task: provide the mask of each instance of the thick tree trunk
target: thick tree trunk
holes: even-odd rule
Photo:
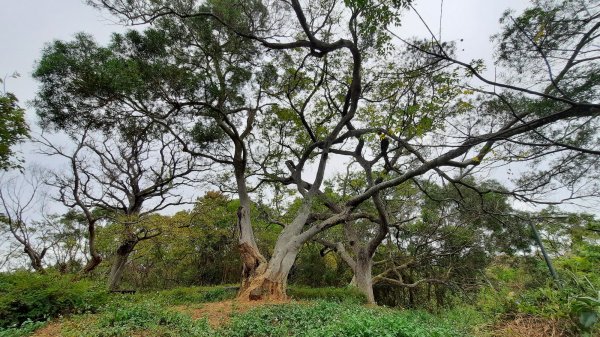
[[[257,248],[253,247],[250,243],[246,242],[240,242],[239,247],[240,253],[242,261],[242,280],[240,290],[240,294],[245,289],[249,288],[252,281],[254,279],[265,272],[267,267],[267,262],[265,258],[261,255]]]
[[[137,243],[137,241],[132,240],[123,242],[117,250],[115,260],[112,265],[108,281],[108,291],[114,291],[119,290],[120,285],[125,267],[125,266],[128,261],[129,256],[132,251]]]
[[[267,264],[261,263],[258,267],[254,269],[254,273],[242,286],[238,295],[239,299],[248,300],[283,300],[287,299],[286,288],[287,290],[287,279],[292,267],[303,244],[312,237],[307,237],[301,234],[302,225],[306,222],[310,209],[310,205],[303,205],[294,221],[284,228],[280,234],[276,243],[272,257]]]
[[[369,247],[356,244],[358,240],[358,236],[346,226],[345,230],[346,240],[351,243],[354,256],[350,255],[342,243],[340,242],[334,244],[325,240],[320,239],[316,240],[336,252],[341,258],[353,271],[353,277],[349,285],[359,290],[365,297],[369,304],[376,304],[374,297],[373,286],[374,283],[372,273],[373,260],[372,256],[369,252]]]
[[[243,282],[238,297],[243,300],[263,301],[278,300],[283,300],[287,299],[286,288],[287,290],[287,279],[290,271],[293,266],[300,249],[297,245],[292,243],[285,248],[280,250],[274,254],[268,264],[262,264],[255,269],[255,273]]]
[[[287,299],[287,279],[302,245],[316,234],[309,235],[301,232],[310,214],[312,202],[312,197],[305,199],[292,223],[288,224],[280,234],[276,243],[272,257],[268,262],[262,255],[257,247],[251,223],[250,210],[251,204],[244,175],[245,171],[245,160],[237,163],[234,167],[240,203],[237,216],[238,220],[239,242],[239,247],[243,264],[242,277],[242,283],[237,297],[242,300],[256,300],[263,301]]]
[[[251,201],[248,192],[245,179],[245,160],[239,159],[234,166],[234,171],[238,190],[238,194],[240,202],[240,206],[237,211],[237,229],[239,234],[238,247],[240,252],[242,263],[242,281],[240,289],[240,294],[251,286],[252,280],[264,274],[267,268],[267,261],[260,252],[255,239],[251,221]],[[238,156],[242,155],[242,146],[236,149]]]
[[[357,288],[361,293],[365,295],[366,299],[369,304],[376,304],[374,297],[373,289],[372,274],[372,259],[364,251],[364,254],[360,254],[356,260],[354,266],[354,275],[352,280],[351,285]]]

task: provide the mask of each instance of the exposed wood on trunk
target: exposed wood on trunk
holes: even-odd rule
[[[139,240],[136,239],[132,239],[126,241],[121,244],[117,250],[115,255],[115,259],[112,265],[108,281],[108,291],[115,291],[119,289],[122,279],[126,264],[127,264],[129,256],[134,249]]]

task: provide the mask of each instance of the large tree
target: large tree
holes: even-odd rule
[[[586,95],[567,97],[525,87],[486,80],[480,73],[480,65],[457,60],[448,50],[451,45],[434,39],[430,42],[395,41],[390,29],[399,22],[399,14],[408,2],[400,1],[293,1],[211,2],[199,5],[192,1],[95,1],[132,23],[150,23],[160,30],[147,32],[160,36],[166,25],[189,27],[197,22],[210,25],[211,36],[227,33],[262,51],[244,65],[260,67],[267,72],[273,88],[267,89],[269,108],[258,109],[265,76],[248,76],[242,89],[247,92],[236,104],[216,105],[233,94],[210,96],[216,84],[193,82],[197,79],[219,78],[218,67],[211,68],[216,75],[206,78],[200,70],[220,59],[208,53],[194,54],[210,36],[196,34],[182,44],[162,44],[182,48],[175,51],[152,43],[155,48],[133,49],[134,59],[124,63],[99,62],[98,73],[119,70],[118,79],[142,79],[138,74],[150,74],[153,81],[132,81],[135,85],[103,91],[104,78],[91,71],[71,72],[79,68],[76,59],[62,70],[78,76],[57,77],[54,92],[46,92],[56,104],[59,117],[62,105],[78,102],[84,109],[91,101],[95,112],[100,102],[131,111],[135,101],[121,98],[137,93],[155,102],[144,107],[158,119],[188,109],[196,111],[203,107],[216,113],[215,123],[226,123],[232,134],[229,138],[259,139],[263,145],[250,148],[243,141],[234,147],[233,158],[240,150],[244,159],[257,159],[264,181],[293,186],[302,197],[302,204],[280,234],[270,259],[266,260],[254,245],[242,245],[245,277],[240,297],[260,299],[285,297],[286,278],[302,245],[324,230],[345,222],[365,218],[359,205],[372,202],[382,223],[389,223],[389,215],[381,196],[384,191],[416,178],[426,179],[435,176],[451,183],[476,188],[463,179],[490,161],[496,162],[495,153],[503,153],[499,158],[518,158],[509,145],[562,125],[587,125],[598,120],[599,106]],[[367,187],[342,201],[327,200],[322,188],[333,158],[342,162],[348,158],[357,161],[366,175]],[[448,75],[399,71],[393,60],[401,57],[403,48],[409,48],[445,68]],[[428,77],[437,84],[425,98],[412,92],[411,76]],[[245,209],[241,209],[239,225],[241,236],[254,237],[251,221],[243,221]],[[548,144],[579,153],[595,154],[593,150],[556,141]],[[549,46],[559,50],[581,37],[576,33]],[[61,100],[61,90],[82,87],[80,79],[86,79],[83,90],[67,92],[79,100]],[[235,172],[243,171],[244,186],[236,186],[242,194],[253,169],[239,165]],[[496,92],[473,86],[472,77],[497,86]],[[596,16],[590,16],[592,33],[581,43],[593,47]],[[537,191],[537,186],[509,192],[513,195],[531,199],[525,192]],[[164,67],[154,67],[153,51],[167,61]],[[581,92],[594,93],[595,84],[577,84]],[[259,121],[260,129],[251,127],[259,111],[269,112]],[[327,204],[328,212],[314,213],[314,203]],[[244,111],[246,118],[222,118],[236,111]],[[594,64],[596,57],[579,59],[578,64]],[[106,49],[100,50],[111,62],[116,54]],[[380,79],[397,78],[382,88]],[[144,71],[139,72],[137,59],[142,61]],[[567,66],[564,77],[576,68]],[[216,85],[219,94],[228,86]],[[583,48],[570,48],[576,56]],[[379,135],[388,141],[386,145],[378,140]],[[471,77],[463,79],[463,68]],[[167,40],[180,41],[172,34]],[[417,86],[417,90],[427,90],[427,86]],[[502,192],[489,189],[480,193]],[[176,63],[182,54],[185,62]]]
[[[101,219],[107,219],[121,226],[121,235],[107,284],[110,290],[117,290],[130,255],[139,243],[160,235],[160,229],[145,225],[144,218],[150,214],[185,202],[184,197],[175,192],[194,179],[193,174],[201,170],[195,160],[179,151],[175,140],[163,132],[160,126],[142,119],[124,120],[112,123],[113,131],[95,132],[89,128],[84,127],[78,132],[73,132],[71,136],[75,147],[70,150],[52,143],[46,139],[42,140],[44,154],[65,159],[69,170],[58,172],[54,172],[48,182],[59,191],[58,200],[68,207],[77,209],[82,212],[88,225],[88,245],[91,258],[84,272],[93,270],[103,260],[96,250],[96,223]]]

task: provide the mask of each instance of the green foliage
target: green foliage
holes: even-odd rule
[[[176,312],[153,300],[146,300],[141,302],[127,304],[119,301],[110,304],[98,317],[83,315],[64,323],[61,332],[62,336],[77,336],[98,337],[139,335],[150,336],[218,336],[222,337],[263,336],[381,336],[416,337],[467,336],[480,321],[480,316],[475,311],[463,311],[462,316],[455,312],[448,315],[438,316],[419,311],[399,311],[382,308],[368,308],[348,302],[341,303],[320,301],[311,303],[295,303],[259,307],[244,313],[234,314],[229,324],[215,329],[211,328],[204,319],[195,320],[183,313]]]
[[[197,88],[199,79],[188,71],[166,61],[170,57],[169,50],[170,42],[165,32],[150,29],[143,32],[131,31],[124,34],[114,34],[110,45],[105,47],[98,46],[91,36],[79,33],[72,42],[57,41],[45,48],[33,76],[42,83],[35,105],[43,125],[61,129],[73,129],[85,124],[107,129],[114,123],[115,115],[102,109],[110,102],[116,107],[132,111],[117,98],[127,97],[143,104],[160,99],[152,89],[162,90],[167,93],[187,94]]]
[[[145,336],[211,336],[209,327],[205,320],[194,321],[191,317],[165,308],[156,302],[146,301],[140,303],[128,304],[117,302],[110,305],[103,312],[91,325],[89,316],[83,316],[62,328],[62,336],[87,336],[92,337],[131,336],[133,332],[141,332]]]
[[[216,287],[179,287],[158,292],[155,296],[167,303],[174,305],[197,303],[212,302],[221,301],[234,298],[237,293],[237,287],[218,286]]]
[[[223,140],[227,135],[217,126],[210,122],[203,122],[205,121],[195,124],[191,132],[193,140],[201,147],[199,148],[205,149],[216,142]]]
[[[292,287],[290,292],[298,300],[319,299],[315,302],[297,303],[259,307],[244,313],[234,314],[230,324],[215,329],[210,327],[205,319],[194,320],[186,314],[173,310],[172,306],[177,305],[198,306],[203,302],[218,301],[230,298],[234,289],[222,287],[192,287],[173,289],[159,292],[139,293],[131,295],[112,295],[94,316],[88,313],[76,316],[61,322],[61,336],[76,336],[99,337],[140,335],[147,336],[219,336],[223,337],[254,336],[402,336],[410,337],[445,336],[466,336],[485,321],[484,317],[474,310],[467,307],[452,311],[442,315],[435,315],[420,311],[401,311],[383,308],[365,307],[361,304],[364,300],[361,295],[348,289],[319,288],[313,289]],[[26,321],[20,327],[0,330],[0,337],[15,337],[24,336],[45,324]]]
[[[19,107],[17,97],[9,92],[0,92],[0,170],[6,170],[12,168],[19,167],[19,162],[15,159],[14,146],[26,138],[30,132],[25,120],[25,110]],[[0,80],[1,85],[3,80]]]
[[[19,327],[7,328],[0,328],[0,337],[17,337],[28,336],[36,330],[46,325],[46,322],[36,322],[29,320],[22,322]]]
[[[355,287],[345,287],[341,288],[331,287],[323,287],[317,288],[292,285],[288,287],[288,295],[297,300],[324,300],[338,302],[361,303],[367,303],[364,294],[360,293]]]
[[[600,293],[599,291],[597,298],[582,296],[576,297],[572,306],[573,311],[577,316],[578,322],[584,330],[591,330],[594,325],[598,322],[600,314]]]
[[[11,274],[0,274],[0,327],[18,326],[29,320],[34,321],[44,320],[61,315],[88,312],[94,312],[105,303],[108,295],[91,281],[73,281],[71,277],[54,274],[35,274],[27,272],[18,272]]]
[[[326,302],[318,302],[311,304],[290,304],[258,308],[233,318],[231,324],[224,329],[222,336],[318,336],[359,336],[363,337],[370,336],[426,337],[431,336],[463,336],[467,334],[469,329],[457,321],[437,317],[433,315],[418,311],[399,311],[377,308],[367,308],[355,304]]]
[[[499,318],[523,314],[559,322],[574,333],[593,333],[598,332],[597,319],[600,312],[600,295],[598,291],[600,287],[600,280],[592,264],[599,262],[589,257],[583,258],[580,254],[556,259],[555,262],[561,281],[560,287],[552,282],[543,262],[521,257],[509,259],[497,259],[493,265],[485,271],[485,280],[489,286],[480,288],[475,306],[485,314]]]
[[[514,13],[507,11],[499,22],[504,26],[502,32],[494,37],[498,41],[497,54],[500,63],[511,66],[520,74],[526,73],[532,76],[514,76],[518,81],[536,81],[541,78],[545,80],[548,87],[547,92],[554,94],[558,91],[571,99],[594,100],[597,95],[600,78],[597,71],[597,63],[594,58],[585,59],[576,66],[569,66],[552,79],[553,84],[548,83],[546,64],[547,60],[571,57],[572,51],[575,47],[581,55],[588,55],[595,50],[594,38],[581,39],[581,35],[588,33],[593,36],[594,28],[596,21],[594,9],[597,4],[594,0],[535,0],[529,8],[519,15],[515,17]]]
[[[358,34],[360,37],[361,47],[365,49],[370,47],[374,48],[378,51],[384,51],[390,48],[386,45],[392,40],[385,28],[393,24],[399,24],[402,10],[407,7],[413,0],[387,0],[383,1],[361,0],[344,0],[344,3],[355,12],[361,12],[358,22]]]
[[[289,282],[298,285],[303,285],[313,287],[325,287],[332,286],[337,288],[346,286],[350,281],[352,277],[352,272],[345,262],[344,263],[338,255],[331,252],[321,257],[321,250],[323,247],[319,244],[306,244],[301,251],[298,257],[292,274],[290,275]]]

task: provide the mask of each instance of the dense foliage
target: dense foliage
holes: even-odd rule
[[[11,93],[4,90],[0,93],[0,170],[6,170],[12,168],[19,167],[20,163],[14,149],[15,145],[25,140],[29,134],[29,128],[25,120],[25,110],[19,106],[17,97]],[[0,78],[0,85],[3,85],[3,81]]]
[[[107,293],[91,281],[75,281],[72,276],[65,276],[53,273],[44,275],[25,272],[19,272],[11,274],[0,274],[0,327],[19,326],[27,321],[43,321],[61,315],[95,312],[107,301]]]

